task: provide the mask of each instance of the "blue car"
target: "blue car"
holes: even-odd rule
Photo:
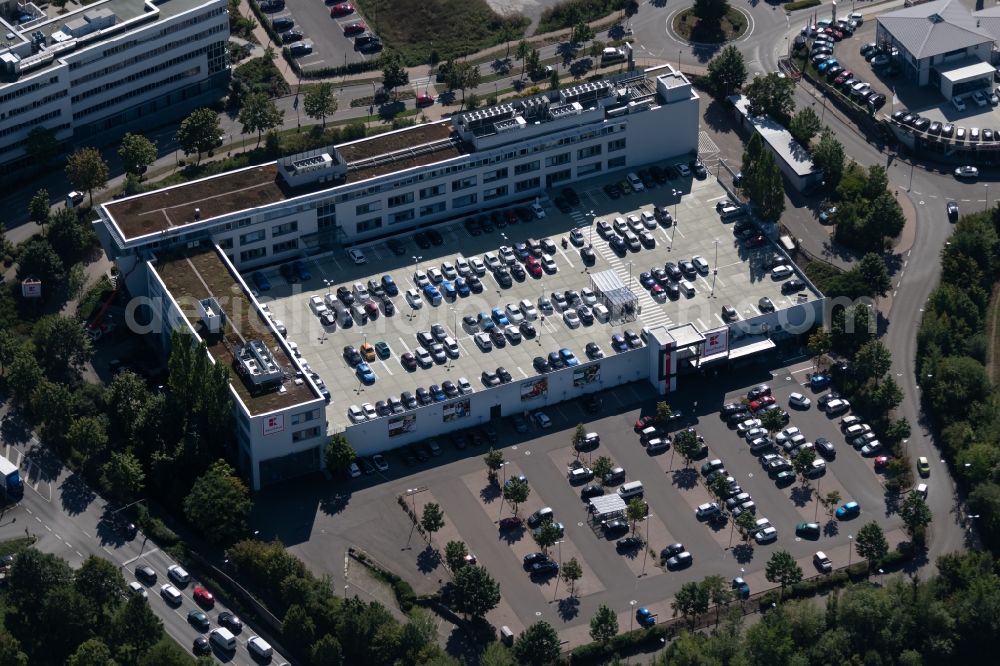
[[[446,399],[446,395],[443,390],[440,386],[436,384],[430,385],[428,390],[432,397],[435,402],[441,402]]]
[[[839,62],[834,58],[829,58],[821,63],[817,67],[818,71],[822,72],[831,67],[835,65],[839,65]]]
[[[622,335],[617,333],[612,336],[611,341],[611,345],[613,349],[617,352],[624,352],[629,349],[628,345]]]
[[[259,271],[255,271],[251,276],[254,283],[259,291],[267,291],[271,289],[271,284],[263,272]]]
[[[750,587],[742,577],[735,577],[732,581],[732,588],[738,597],[744,599],[748,598],[750,595]]]
[[[656,616],[648,609],[644,607],[640,607],[636,612],[636,621],[643,627],[653,627],[656,623]]]
[[[860,514],[860,505],[855,501],[851,501],[838,508],[836,511],[836,516],[838,520],[843,520],[857,516]]]
[[[495,323],[490,317],[489,313],[484,312],[480,312],[478,316],[478,321],[480,330],[484,332],[488,332],[495,327]]]
[[[441,300],[441,295],[438,289],[433,284],[427,284],[422,288],[424,296],[431,305],[439,304]]]
[[[449,280],[444,280],[439,284],[439,288],[443,291],[445,297],[449,299],[454,299],[456,295],[456,290],[453,284]]]
[[[504,485],[509,486],[516,480],[527,483],[527,477],[522,474],[521,475],[513,476],[508,479],[507,480]]]
[[[390,296],[394,296],[398,295],[398,288],[393,279],[390,275],[383,275],[381,279],[382,285],[386,292]]]
[[[308,269],[305,262],[301,260],[295,260],[292,265],[293,269],[298,277],[299,281],[306,281],[311,280],[311,273]]]
[[[361,362],[356,367],[356,374],[360,381],[367,385],[373,384],[376,380],[376,376],[367,363]]]
[[[649,272],[642,272],[639,276],[639,281],[641,285],[645,288],[650,289],[656,282],[656,281]]]
[[[560,356],[567,367],[577,366],[580,363],[573,352],[567,348],[563,348],[559,350]]]
[[[458,277],[455,281],[455,288],[459,296],[465,297],[470,295],[471,291],[467,281],[464,277]]]
[[[491,317],[494,322],[499,326],[505,327],[510,323],[503,310],[498,307],[494,307],[491,311]]]
[[[810,386],[814,389],[822,389],[826,387],[831,383],[832,379],[830,375],[822,374],[813,374],[810,379]]]

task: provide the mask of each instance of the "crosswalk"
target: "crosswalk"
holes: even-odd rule
[[[630,268],[626,260],[610,249],[607,243],[603,242],[595,244],[595,249],[605,261],[618,275],[624,284],[632,290],[633,294],[637,295],[639,310],[638,317],[645,327],[670,326],[674,323],[672,319],[665,311],[662,305],[654,300],[648,291],[639,284],[638,276],[645,268],[633,261],[631,268],[631,285],[629,284]]]

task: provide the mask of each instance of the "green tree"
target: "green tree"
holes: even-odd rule
[[[837,490],[832,490],[822,497],[818,497],[818,500],[827,510],[828,515],[833,516],[836,508],[840,504],[841,498],[841,493]]]
[[[811,156],[815,168],[823,174],[823,179],[828,189],[836,189],[839,184],[844,172],[845,152],[842,144],[836,139],[834,133],[827,127],[822,132],[818,143],[812,152]]]
[[[494,484],[498,482],[498,471],[504,463],[504,456],[502,450],[496,450],[491,447],[487,454],[483,457],[488,470],[488,480]]]
[[[50,212],[51,203],[49,194],[47,190],[43,188],[38,190],[31,199],[29,205],[29,219],[43,227],[49,223],[51,213]]]
[[[126,173],[138,176],[145,172],[146,168],[156,160],[157,156],[156,143],[139,134],[126,133],[120,141],[118,153]]]
[[[709,23],[717,24],[726,15],[730,8],[728,0],[695,0],[693,7],[694,14],[700,19]]]
[[[557,632],[550,624],[544,621],[538,621],[528,627],[519,635],[514,644],[513,649],[514,654],[521,664],[529,666],[547,666],[555,662],[560,654],[560,643]]]
[[[594,31],[586,22],[581,20],[573,28],[570,40],[571,44],[578,45],[588,41],[594,38]]]
[[[148,601],[140,596],[130,596],[128,600],[118,608],[110,627],[110,635],[124,648],[131,648],[135,654],[145,654],[142,666],[150,666],[169,663],[178,663],[175,661],[169,662],[165,659],[150,661],[156,653],[150,649],[160,641],[163,631],[163,624],[152,610]],[[127,649],[118,649],[119,654],[127,653]]]
[[[185,515],[189,522],[200,530],[207,539],[215,543],[229,543],[245,535],[251,506],[251,500],[246,486],[226,462],[220,459],[213,463],[203,475],[198,477],[184,501]],[[225,507],[225,511],[220,511],[218,507]]]
[[[601,604],[590,621],[590,636],[595,642],[606,643],[614,637],[620,631],[616,614],[611,608],[604,604]]]
[[[831,337],[834,350],[851,357],[867,342],[875,337],[876,329],[876,319],[870,307],[862,302],[848,308],[838,308],[834,311],[831,324]]]
[[[197,153],[197,161],[200,165],[201,154],[214,148],[221,133],[221,128],[218,114],[213,110],[206,108],[198,108],[182,120],[175,135],[175,139],[185,154]]]
[[[792,461],[793,467],[795,471],[801,478],[804,485],[808,485],[808,478],[807,474],[812,468],[812,464],[816,458],[816,453],[814,449],[810,448],[803,448],[795,455]]]
[[[85,253],[92,244],[95,236],[88,223],[82,223],[73,209],[59,209],[50,219],[49,226],[46,237],[53,249],[60,257],[64,265],[71,265],[84,258]]]
[[[66,666],[115,666],[117,662],[112,657],[112,653],[109,647],[99,638],[92,638],[80,644],[76,651],[66,660]]]
[[[265,93],[253,93],[246,97],[239,114],[238,119],[242,126],[242,134],[254,133],[258,134],[257,146],[259,146],[264,133],[276,127],[280,126],[284,115],[284,110],[279,110]]]
[[[549,80],[549,90],[558,90],[560,86],[560,80],[559,73],[557,69],[553,68],[550,73]]]
[[[145,486],[145,474],[141,462],[130,450],[119,452],[112,452],[109,459],[103,467],[102,481],[112,497],[122,502],[126,502],[135,498],[141,494]]]
[[[562,536],[560,529],[551,521],[545,521],[537,530],[533,532],[534,539],[543,552],[547,553],[549,548],[557,543]]]
[[[882,528],[874,520],[859,528],[855,541],[855,545],[858,556],[867,560],[868,573],[888,554],[889,546]]]
[[[905,225],[905,217],[899,204],[895,197],[887,191],[883,193],[871,201],[865,221],[864,229],[868,247],[880,252],[884,249],[886,239],[894,238],[901,233]]]
[[[592,464],[591,468],[596,478],[600,480],[615,467],[615,463],[608,456],[599,456]]]
[[[565,583],[569,586],[571,597],[575,595],[575,583],[582,577],[583,573],[582,567],[575,557],[562,564],[560,575]]]
[[[68,157],[65,172],[67,178],[76,189],[87,192],[90,199],[90,205],[93,206],[93,190],[100,190],[106,187],[109,170],[108,165],[96,148],[85,147],[77,150]]]
[[[461,541],[448,541],[445,547],[445,560],[448,567],[452,572],[456,571],[466,564],[465,557],[469,554],[465,543]]]
[[[322,125],[325,129],[326,118],[335,114],[338,107],[337,101],[333,92],[333,85],[328,82],[323,82],[309,88],[305,94],[303,100],[304,109],[306,113],[310,118],[322,120]]]
[[[312,662],[313,666],[342,666],[343,662],[343,651],[338,639],[330,634],[325,634],[312,646],[311,650]]]
[[[708,488],[714,497],[721,500],[726,498],[729,494],[729,485],[725,476],[717,476],[708,483]]]
[[[645,518],[648,513],[648,506],[642,499],[635,497],[630,500],[626,506],[626,515],[631,524],[631,531],[635,532],[635,525],[637,521]]]
[[[893,445],[907,439],[911,436],[911,427],[908,421],[904,417],[892,422],[886,429],[885,439]]]
[[[382,56],[382,77],[383,88],[388,92],[394,94],[395,89],[409,83],[409,76],[398,53],[392,52],[388,52]]]
[[[93,602],[98,609],[105,612],[112,611],[122,604],[122,598],[125,591],[125,582],[119,566],[106,559],[90,555],[74,574],[74,587],[82,595]]]
[[[718,625],[719,617],[719,610],[721,605],[729,602],[732,597],[732,590],[723,577],[719,575],[709,575],[701,581],[700,586],[708,596],[711,604],[715,606],[716,612],[716,622]]]
[[[25,148],[33,163],[44,165],[48,164],[56,155],[59,151],[59,143],[53,130],[45,127],[37,126],[28,133],[26,139]]]
[[[832,333],[827,329],[819,326],[808,339],[807,343],[807,347],[811,355],[815,357],[815,364],[818,368],[821,358],[830,352],[832,347]]]
[[[574,433],[572,443],[577,452],[577,457],[579,457],[579,449],[583,447],[586,441],[587,430],[584,425],[581,423],[576,426]]]
[[[539,50],[533,47],[529,52],[526,59],[527,67],[529,78],[533,79],[533,80],[541,77],[542,69]]]
[[[728,45],[708,62],[708,78],[717,96],[722,97],[728,97],[740,89],[746,81],[748,72],[743,55],[738,48],[733,45]]]
[[[0,666],[27,666],[29,662],[28,657],[21,649],[21,645],[17,639],[6,630],[0,629]]]
[[[693,580],[683,584],[676,594],[671,604],[675,615],[679,613],[693,625],[699,616],[705,613],[709,609],[710,597],[708,589]]]
[[[870,295],[886,296],[891,286],[891,282],[887,267],[884,259],[881,255],[871,252],[864,255],[858,267],[860,273],[865,282],[871,289]]]
[[[797,112],[790,121],[788,129],[794,139],[807,149],[813,139],[820,131],[822,127],[820,119],[811,107],[805,107]]]
[[[656,413],[655,415],[657,423],[661,425],[666,425],[670,420],[673,412],[669,404],[665,401],[659,401],[656,405]]]
[[[863,345],[856,354],[854,368],[856,374],[863,382],[872,379],[877,383],[890,370],[892,362],[891,353],[880,340],[872,340]]]
[[[11,330],[0,328],[0,376],[4,376],[6,369],[14,359],[17,352],[21,347],[21,343]]]
[[[742,540],[746,543],[750,541],[757,530],[755,515],[748,511],[744,511],[734,519],[735,527],[740,534]]]
[[[26,404],[36,388],[44,378],[41,367],[30,352],[22,347],[14,353],[6,372],[7,386],[16,403]]]
[[[766,115],[782,124],[787,125],[795,106],[794,97],[795,81],[790,77],[781,76],[777,73],[773,72],[766,75],[755,77],[743,90],[749,106],[748,110],[751,115]]]
[[[72,451],[83,458],[86,465],[91,465],[106,453],[108,443],[107,422],[105,416],[82,416],[73,420],[66,434],[66,441]]]
[[[765,151],[764,143],[760,133],[755,131],[751,135],[744,148],[741,163],[741,171],[744,177],[740,187],[740,189],[744,196],[751,197],[757,182],[757,172],[761,157]]]
[[[30,624],[40,619],[43,602],[48,593],[57,589],[70,587],[73,580],[73,571],[65,561],[52,554],[45,554],[33,549],[27,549],[17,555],[6,578],[8,601],[17,607],[20,619]]]
[[[282,626],[282,635],[290,644],[298,646],[311,646],[315,640],[315,623],[309,612],[301,605],[296,603],[289,607],[285,614]]]
[[[481,617],[498,605],[500,601],[500,589],[498,584],[483,567],[477,566],[461,567],[454,575],[452,601],[452,608],[465,616]]]
[[[144,652],[137,666],[190,666],[191,662],[187,652],[176,642],[172,640],[157,642]],[[203,655],[196,659],[195,666],[213,666],[215,659],[211,656]],[[126,653],[130,656],[138,652],[130,644],[124,644],[118,653]]]
[[[522,71],[519,78],[523,80],[528,57],[532,51],[530,44],[525,40],[522,39],[518,44],[516,48],[515,55],[516,59],[522,61]]]
[[[509,649],[499,641],[490,641],[479,656],[479,666],[517,666],[517,662],[511,650]]]
[[[787,550],[778,550],[773,553],[766,564],[765,571],[766,579],[770,582],[780,584],[782,595],[786,586],[794,584],[802,580],[803,574],[802,570],[796,562],[793,556]]]
[[[36,323],[33,332],[33,338],[36,355],[47,376],[54,381],[64,380],[77,377],[79,373],[92,354],[92,343],[78,320],[66,316],[54,314],[45,316]]]
[[[686,467],[690,466],[692,461],[699,451],[699,444],[697,440],[697,436],[693,431],[685,429],[680,431],[675,435],[673,443],[676,452],[680,454],[684,460]]]
[[[342,433],[337,433],[329,437],[324,453],[324,458],[326,469],[332,474],[342,474],[347,472],[357,456],[353,448]]]
[[[908,535],[914,540],[922,540],[927,526],[932,522],[932,514],[923,497],[915,492],[911,492],[904,498],[899,511]]]
[[[444,519],[444,515],[440,507],[437,503],[429,502],[423,508],[421,520],[421,526],[428,534],[431,541],[434,533],[444,527],[445,523]]]
[[[775,409],[773,410],[765,410],[763,414],[759,416],[761,422],[761,426],[768,431],[771,435],[783,429],[785,422],[780,410]]]
[[[526,481],[516,478],[512,478],[507,481],[502,490],[503,498],[512,505],[514,515],[517,516],[519,505],[526,501],[530,493],[530,489]]]
[[[751,200],[759,215],[764,221],[777,222],[785,208],[784,186],[780,169],[775,161],[773,154],[769,151],[764,151],[761,156],[754,171],[754,178],[750,183],[751,191]]]

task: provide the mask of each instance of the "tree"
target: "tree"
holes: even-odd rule
[[[745,543],[749,542],[757,530],[755,515],[748,511],[744,511],[734,519],[735,528],[739,531],[741,538]]]
[[[541,65],[540,54],[538,50],[533,47],[529,52],[526,59],[528,74],[531,79],[540,78],[542,69]]]
[[[581,20],[573,28],[570,40],[571,44],[576,45],[586,42],[594,38],[594,31],[586,22]]]
[[[599,456],[593,463],[591,468],[596,478],[601,479],[615,467],[615,463],[607,456]]]
[[[865,343],[874,338],[877,329],[875,317],[870,307],[864,303],[859,303],[849,308],[838,308],[834,310],[831,326],[831,336],[834,349],[848,356],[853,356]]]
[[[601,604],[590,621],[590,635],[593,640],[597,642],[605,643],[610,640],[618,633],[619,629],[617,617],[614,611],[605,604]]]
[[[342,666],[343,660],[343,652],[339,641],[333,636],[329,634],[325,634],[312,646],[311,653],[313,666]]]
[[[912,540],[922,540],[927,526],[932,522],[932,514],[923,497],[915,492],[911,492],[905,498],[901,504],[899,512],[908,534]]]
[[[827,509],[828,515],[833,516],[837,506],[840,504],[841,498],[840,492],[836,490],[832,490],[823,497],[818,497],[818,501],[823,504],[826,509]]]
[[[855,541],[855,545],[858,556],[867,560],[869,574],[873,568],[888,554],[889,546],[882,528],[874,520],[859,528]]]
[[[95,147],[85,147],[77,150],[68,157],[65,171],[67,178],[76,189],[87,192],[90,199],[90,205],[93,206],[93,190],[105,189],[109,171],[108,165]]]
[[[34,549],[27,549],[17,555],[6,578],[8,589],[8,601],[16,606],[21,618],[30,623],[39,618],[44,598],[50,591],[71,586],[73,578],[73,571],[63,559],[51,554],[44,554]]]
[[[50,208],[51,204],[49,194],[47,190],[43,188],[38,190],[33,196],[29,204],[29,219],[43,227],[49,222],[50,216]]]
[[[886,429],[885,439],[894,444],[907,439],[911,436],[911,427],[908,421],[904,417],[892,422]],[[989,465],[991,470],[994,465]]]
[[[830,330],[819,326],[808,339],[807,343],[807,347],[810,353],[816,360],[814,364],[819,367],[820,359],[831,351],[832,345],[832,336]]]
[[[105,416],[82,416],[72,420],[65,435],[66,442],[72,451],[83,458],[85,465],[91,465],[106,453],[108,443],[107,422]]]
[[[304,109],[308,117],[322,120],[322,126],[325,128],[326,117],[334,115],[338,106],[337,101],[333,93],[333,85],[327,81],[313,86],[305,93],[303,100]]]
[[[790,77],[779,76],[778,73],[773,72],[763,76],[756,76],[744,89],[744,94],[747,99],[749,115],[766,115],[782,124],[787,124],[795,106],[794,97],[795,81]]]
[[[553,68],[550,74],[549,79],[549,90],[558,90],[560,85],[559,73],[557,69]]]
[[[131,597],[119,607],[113,619],[110,634],[118,640],[120,645],[131,647],[138,654],[146,653],[141,666],[157,664],[178,663],[174,660],[160,659],[154,659],[156,652],[150,650],[160,639],[163,634],[163,626],[161,621],[152,610],[147,599],[137,595]]]
[[[522,70],[520,79],[524,78],[525,69],[528,57],[532,51],[530,44],[525,40],[522,39],[518,44],[516,48],[515,55],[516,59],[522,61]]]
[[[544,621],[539,621],[526,628],[517,638],[513,647],[514,654],[520,663],[529,666],[547,666],[555,662],[560,654],[560,643],[557,632],[550,624]]]
[[[837,139],[830,129],[826,128],[821,133],[819,142],[812,152],[811,156],[815,168],[823,174],[822,176],[827,188],[836,189],[844,173],[844,167],[845,153],[843,145]]]
[[[675,615],[679,613],[693,625],[698,616],[708,611],[710,597],[708,590],[697,582],[689,581],[681,586],[671,604]]]
[[[794,470],[802,479],[804,485],[808,484],[808,479],[807,474],[812,468],[812,464],[816,458],[816,453],[814,449],[806,447],[800,450],[794,457],[792,461]]]
[[[711,59],[708,65],[708,78],[717,96],[722,97],[727,97],[733,94],[743,86],[747,77],[747,69],[743,55],[737,47],[729,45]]]
[[[586,441],[587,430],[584,425],[581,423],[576,426],[576,428],[574,432],[572,444],[577,451],[577,457],[579,457],[579,449],[582,448]]]
[[[768,431],[771,435],[783,429],[785,424],[784,417],[779,410],[775,409],[765,411],[760,417],[762,427]]]
[[[315,639],[315,623],[310,614],[301,604],[291,604],[286,612],[282,625],[282,635],[290,644],[300,646],[311,646]]]
[[[139,134],[126,133],[120,141],[118,153],[126,173],[138,176],[142,174],[151,163],[155,162],[157,155],[156,143]]]
[[[234,541],[246,534],[251,504],[247,487],[224,460],[220,459],[211,465],[205,473],[196,480],[184,502],[185,515],[189,522],[200,530],[207,539],[215,543],[226,543]],[[222,506],[225,510],[219,511]]]
[[[626,0],[623,4],[622,10],[626,18],[626,23],[627,25],[631,18],[639,12],[639,3],[635,0]]]
[[[751,189],[751,200],[759,215],[764,221],[777,222],[785,208],[784,188],[781,172],[772,153],[764,150],[753,173],[753,179],[748,182]]]
[[[517,666],[517,662],[511,650],[499,641],[490,641],[479,656],[479,666]]]
[[[14,352],[6,373],[8,387],[15,401],[21,404],[26,404],[36,388],[44,378],[41,368],[31,353],[24,347]]]
[[[497,473],[503,464],[504,460],[504,456],[502,450],[496,450],[491,447],[487,454],[484,457],[484,461],[488,469],[488,480],[492,483],[497,483],[498,479]]]
[[[111,611],[121,605],[125,587],[125,582],[120,569],[117,565],[103,558],[90,555],[74,574],[74,587],[79,593],[93,602],[97,608],[103,611]]]
[[[108,461],[103,468],[102,481],[112,496],[120,502],[126,502],[138,496],[144,490],[145,474],[141,461],[129,450],[121,452],[112,452]]]
[[[92,343],[78,320],[66,316],[54,314],[43,317],[36,324],[33,331],[33,338],[36,355],[47,376],[54,381],[76,377],[83,366],[89,359],[92,353]]]
[[[333,474],[342,474],[347,472],[357,456],[353,448],[342,433],[336,433],[330,437],[325,448],[324,455],[324,459],[327,471]]]
[[[217,113],[207,108],[198,108],[182,120],[175,135],[175,139],[185,154],[197,153],[197,161],[200,165],[201,154],[213,149],[217,143],[221,130],[219,117]]]
[[[725,476],[717,476],[708,483],[708,488],[714,497],[721,500],[727,498],[729,495],[729,484]]]
[[[723,577],[717,574],[708,576],[701,581],[700,585],[708,596],[711,603],[716,607],[716,624],[719,620],[719,609],[722,604],[728,603],[732,596],[732,590]]]
[[[695,0],[693,7],[694,14],[700,19],[710,23],[717,24],[726,15],[729,10],[729,5],[728,0]]]
[[[76,651],[66,660],[66,666],[114,666],[117,664],[112,657],[112,653],[110,649],[103,641],[98,638],[92,638],[80,644]]]
[[[539,547],[542,549],[543,553],[547,553],[549,548],[554,545],[562,536],[561,530],[551,521],[545,521],[533,534],[535,540]]]
[[[507,481],[503,488],[503,498],[512,505],[514,515],[517,515],[519,505],[526,501],[530,493],[530,489],[526,481],[518,478],[512,478]]]
[[[670,420],[673,412],[669,404],[665,401],[659,401],[656,405],[656,413],[655,415],[657,423],[661,425],[666,425]]]
[[[36,126],[27,135],[25,144],[25,148],[34,163],[41,165],[45,165],[53,159],[59,150],[59,143],[53,130],[42,126]]]
[[[258,136],[257,146],[259,146],[264,133],[280,125],[283,119],[284,111],[278,109],[265,93],[253,93],[246,97],[239,114],[238,119],[242,126],[242,134],[257,132]]]
[[[631,524],[631,531],[635,532],[635,523],[639,520],[645,518],[648,512],[648,506],[643,500],[638,497],[633,497],[628,503],[626,507],[626,515]]]
[[[443,512],[438,504],[433,502],[429,502],[424,506],[421,519],[421,526],[429,535],[429,540],[432,541],[433,533],[440,530],[445,524]]]
[[[157,642],[145,651],[137,666],[191,666],[190,658],[177,641],[170,640]],[[215,660],[212,656],[202,655],[195,660],[195,666],[212,666]],[[137,652],[129,643],[119,649],[119,654],[126,651]]]
[[[860,263],[858,269],[864,281],[871,288],[870,295],[886,296],[891,286],[891,282],[887,267],[884,259],[881,255],[870,252],[865,254]]]
[[[892,362],[891,353],[880,340],[872,340],[863,345],[856,354],[854,368],[856,374],[863,382],[871,378],[877,383],[890,370]]]
[[[887,191],[883,191],[880,195],[871,201],[865,221],[864,229],[868,247],[880,252],[884,249],[886,239],[894,238],[900,234],[905,225],[905,217],[899,204],[895,197]]]
[[[787,550],[779,550],[774,552],[766,564],[765,573],[766,579],[770,582],[780,584],[782,594],[786,586],[794,584],[802,580],[803,574],[802,570],[796,562],[793,556]]]
[[[409,76],[398,53],[392,52],[388,52],[382,56],[383,80],[383,87],[386,91],[394,94],[394,89],[409,84]]]
[[[465,543],[461,541],[454,541],[448,541],[445,547],[445,560],[449,569],[454,572],[466,564],[465,557],[469,554]]]
[[[575,557],[573,557],[562,565],[560,574],[564,582],[568,584],[570,588],[570,592],[571,598],[574,594],[576,581],[582,577],[583,573],[582,567]]]
[[[460,568],[455,574],[453,583],[452,606],[456,611],[466,616],[481,617],[498,605],[500,601],[500,590],[499,585],[482,566],[469,566]]]
[[[692,461],[699,451],[699,444],[697,440],[697,435],[692,430],[687,429],[679,431],[675,436],[673,444],[677,453],[681,455],[685,462],[686,467],[690,466]]]
[[[805,148],[808,149],[813,138],[819,133],[822,128],[820,119],[811,107],[805,107],[797,112],[792,118],[789,124],[788,130],[792,134],[793,138]]]
[[[91,246],[94,236],[89,224],[82,223],[73,209],[58,209],[51,218],[46,236],[49,243],[62,261],[64,266],[71,265],[84,258],[85,251]]]
[[[741,166],[741,171],[743,174],[743,181],[739,187],[742,193],[748,197],[752,196],[757,180],[756,176],[761,157],[765,150],[764,143],[760,133],[755,131],[751,134],[750,138],[747,142],[742,155]]]

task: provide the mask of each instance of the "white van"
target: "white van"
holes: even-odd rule
[[[669,447],[669,441],[658,437],[648,440],[646,448],[648,455],[654,455],[668,449]]]
[[[253,636],[248,640],[247,645],[248,650],[251,654],[263,659],[268,659],[272,657],[273,653],[272,647],[263,639],[258,636]]]
[[[624,484],[618,488],[618,495],[623,499],[629,499],[633,497],[643,496],[644,489],[641,481],[633,481]]]
[[[235,651],[236,647],[236,640],[233,634],[228,629],[220,627],[213,629],[210,633],[210,641],[222,650],[227,651]]]
[[[611,47],[607,47],[602,50],[601,57],[601,65],[603,66],[617,62],[622,62],[626,59],[623,51],[617,48]]]
[[[690,298],[694,297],[695,293],[695,288],[693,284],[689,281],[683,278],[678,284],[681,292],[687,297]]]
[[[181,604],[183,600],[183,596],[177,588],[168,583],[161,586],[160,591],[161,596],[169,603],[175,606]]]

